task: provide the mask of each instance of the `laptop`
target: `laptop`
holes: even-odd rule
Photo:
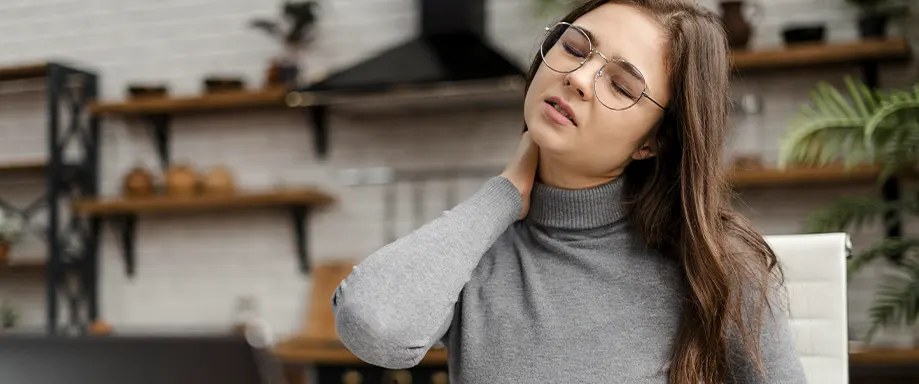
[[[144,336],[60,337],[40,335],[0,336],[0,384],[199,384],[208,383],[231,384],[283,384],[280,367],[269,353],[253,347],[243,338],[223,336]]]

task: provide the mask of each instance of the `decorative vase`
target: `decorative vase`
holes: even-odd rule
[[[752,3],[748,4],[741,0],[731,0],[720,2],[722,22],[724,26],[730,47],[736,49],[744,49],[747,47],[753,32],[753,27],[749,20],[755,15],[759,13],[759,7]],[[751,14],[746,16],[747,10],[750,10]]]
[[[97,336],[107,336],[111,335],[113,331],[113,327],[108,323],[102,320],[96,320],[91,323],[89,327],[89,331],[90,335]]]
[[[152,84],[128,84],[127,91],[129,98],[134,99],[156,98],[160,98],[168,96],[168,88],[166,85]]]
[[[235,193],[235,185],[233,177],[228,168],[224,166],[215,166],[205,175],[202,187],[205,194],[214,194],[223,195]]]
[[[209,76],[204,79],[203,84],[205,93],[213,94],[213,93],[241,91],[245,89],[245,82],[242,78],[218,76]]]
[[[167,194],[174,197],[189,197],[198,194],[198,176],[196,172],[191,166],[183,164],[177,164],[170,167],[166,173],[165,179]]]
[[[154,180],[151,172],[142,166],[136,166],[124,177],[122,185],[122,194],[126,197],[130,198],[145,197],[149,197],[154,195]]]
[[[860,37],[865,39],[880,38],[885,37],[887,33],[888,15],[881,13],[876,13],[872,12],[870,13],[866,13],[860,16],[858,20],[858,28]]]

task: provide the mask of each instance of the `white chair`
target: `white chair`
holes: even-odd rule
[[[846,264],[851,248],[849,237],[843,233],[788,235],[766,236],[766,241],[773,249],[783,268],[788,294],[791,321],[796,340],[796,344],[809,384],[848,384],[848,352]]]

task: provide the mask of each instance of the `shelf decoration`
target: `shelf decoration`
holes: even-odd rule
[[[314,39],[313,27],[317,21],[318,2],[314,1],[293,1],[287,0],[282,7],[281,18],[276,20],[264,19],[256,19],[251,22],[252,27],[263,31],[273,38],[279,40],[284,48],[284,52],[273,59],[266,72],[266,86],[275,86],[279,85],[292,86],[298,85],[298,78],[302,71],[298,61],[304,48]]]

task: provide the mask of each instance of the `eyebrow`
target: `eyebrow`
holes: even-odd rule
[[[637,79],[644,79],[643,74],[637,68],[634,64],[624,58],[620,55],[616,54],[611,56],[610,59],[611,61],[617,59],[629,64],[624,66],[620,65],[631,75]],[[596,49],[599,47],[600,43],[594,34],[588,29],[582,26],[576,26],[586,34],[594,47],[592,49]],[[644,83],[648,82],[645,78]]]
[[[595,34],[594,34],[588,29],[582,26],[577,26],[580,30],[584,32],[593,45],[595,45],[599,46],[600,44],[599,40],[597,39]]]

